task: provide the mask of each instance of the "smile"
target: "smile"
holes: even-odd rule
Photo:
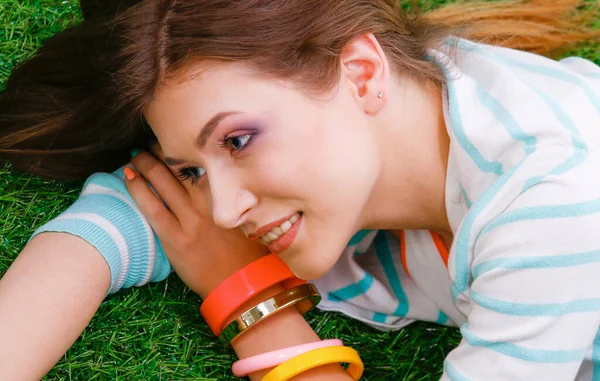
[[[279,238],[285,234],[300,217],[300,213],[296,213],[290,218],[284,222],[280,225],[274,228],[259,238],[260,242],[266,245],[277,240]]]
[[[281,253],[289,248],[295,239],[299,229],[303,214],[302,212],[298,212],[272,228],[267,232],[258,237],[253,238],[267,246],[273,253]]]

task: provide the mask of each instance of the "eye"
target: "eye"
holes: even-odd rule
[[[186,167],[179,170],[178,178],[182,181],[191,180],[192,184],[194,184],[198,182],[206,173],[206,172],[203,168],[197,167]]]
[[[252,138],[252,134],[247,134],[243,135],[230,137],[225,139],[224,143],[228,145],[232,150],[236,151],[240,151],[244,149]]]

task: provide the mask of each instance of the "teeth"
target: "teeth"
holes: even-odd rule
[[[279,226],[274,228],[269,232],[263,235],[259,240],[262,243],[266,245],[276,240],[290,229],[295,222],[300,218],[300,214],[298,212],[288,220],[283,223]]]
[[[280,226],[281,230],[285,233],[286,232],[291,228],[292,224],[290,221],[286,221]]]

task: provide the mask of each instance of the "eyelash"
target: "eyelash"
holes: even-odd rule
[[[191,171],[193,171],[201,168],[195,167],[187,167],[180,169],[178,174],[177,175],[178,178],[183,182],[189,180],[191,180],[192,185],[194,185],[204,177],[204,174],[199,177],[194,176]]]
[[[218,142],[219,146],[223,148],[227,148],[228,144],[230,144],[233,139],[239,139],[237,138],[247,137],[247,139],[241,148],[237,150],[233,149],[232,154],[240,153],[248,147],[253,139],[255,134],[251,133],[246,133],[241,135],[229,136],[230,137],[225,136],[219,139]],[[179,172],[177,176],[182,181],[191,180],[192,185],[196,184],[204,177],[205,173],[198,177],[192,174],[193,170],[202,169],[198,167],[183,167]]]
[[[218,139],[218,143],[220,147],[224,148],[228,148],[232,149],[232,155],[233,154],[241,152],[247,148],[250,144],[256,134],[248,132],[249,133],[243,133],[238,135],[228,136],[224,136]],[[246,141],[240,149],[234,149],[229,145],[233,139],[238,139],[243,137],[247,137]]]

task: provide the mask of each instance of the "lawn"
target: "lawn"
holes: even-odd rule
[[[106,300],[82,336],[46,377],[47,380],[234,380],[229,367],[236,358],[232,351],[224,349],[213,337],[199,314],[200,298],[186,288],[177,276],[173,275],[165,282],[123,291]],[[457,330],[419,322],[397,332],[382,333],[336,313],[313,312],[306,317],[322,338],[339,338],[360,352],[366,368],[363,380],[436,380],[440,376],[444,357],[459,342],[460,336]],[[35,228],[57,215],[76,199],[82,183],[69,183],[45,180],[11,171],[10,165],[0,162],[0,276],[6,271]],[[77,0],[0,0],[0,88],[15,65],[32,54],[42,41],[81,17]],[[573,53],[600,62],[600,54],[596,46],[589,44]]]

